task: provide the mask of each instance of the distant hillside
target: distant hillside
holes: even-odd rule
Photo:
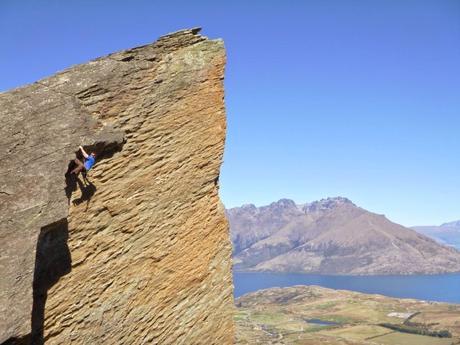
[[[452,222],[445,223],[440,226],[418,226],[411,228],[418,232],[432,238],[438,242],[442,244],[454,247],[460,250],[460,220]]]
[[[297,272],[331,274],[430,274],[460,271],[460,252],[450,247],[444,246],[425,236],[388,220],[385,216],[372,213],[355,205],[346,198],[339,197],[325,199],[305,204],[299,205],[288,199],[282,199],[267,206],[257,207],[251,204],[227,210],[234,250],[234,266],[235,270],[252,271]]]

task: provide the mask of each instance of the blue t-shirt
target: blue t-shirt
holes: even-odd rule
[[[93,156],[89,155],[86,159],[84,165],[84,166],[87,171],[91,169],[91,168],[95,163],[95,158]]]

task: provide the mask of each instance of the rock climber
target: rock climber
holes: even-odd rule
[[[80,160],[77,157],[74,161],[77,166],[71,171],[71,175],[72,174],[78,175],[81,171],[84,174],[92,168],[95,163],[96,155],[93,151],[89,154],[84,150],[82,146],[78,146],[84,158],[84,163]]]

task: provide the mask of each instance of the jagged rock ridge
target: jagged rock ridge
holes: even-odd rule
[[[440,245],[432,240],[412,230],[392,222],[382,215],[375,214],[357,206],[345,198],[340,197],[326,199],[298,206],[293,200],[282,199],[267,206],[257,207],[250,205],[227,210],[234,246],[234,266],[236,270],[252,271],[295,272],[333,274],[402,274],[460,272],[460,253],[454,249]]]
[[[225,53],[222,40],[208,40],[194,28],[165,36],[154,43],[113,54],[70,69],[30,85],[0,94],[0,159],[0,219],[2,226],[0,247],[0,342],[63,344],[229,344],[233,342],[231,252],[227,223],[218,196],[218,180],[225,138],[225,112],[223,100],[223,80]],[[65,176],[69,163],[80,143],[99,152],[97,164],[88,175],[89,183],[72,184]]]

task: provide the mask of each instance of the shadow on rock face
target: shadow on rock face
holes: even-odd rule
[[[23,337],[13,337],[8,339],[1,344],[0,345],[26,345],[33,344],[31,341],[30,334]]]
[[[87,203],[86,209],[87,208],[92,197],[95,193],[96,192],[96,188],[92,182],[88,180],[86,176],[85,175],[83,179],[83,183],[77,176],[76,178],[76,182],[78,185],[81,192],[81,196],[77,199],[73,200],[74,205],[78,205],[86,201]]]
[[[87,178],[86,173],[81,173],[83,178],[83,182],[77,175],[68,173],[66,175],[66,186],[65,190],[69,205],[71,198],[73,192],[77,190],[77,186],[80,190],[81,194],[79,198],[73,200],[73,205],[78,205],[86,201],[88,206],[91,199],[96,192],[96,188],[94,184]],[[69,164],[69,169],[74,165]]]
[[[33,286],[33,306],[31,319],[32,329],[30,344],[37,345],[44,344],[43,331],[44,325],[45,307],[48,291],[63,276],[71,272],[71,255],[67,244],[68,236],[68,223],[66,218],[55,223],[42,228],[37,242],[35,268]]]
[[[76,177],[75,175],[70,173],[75,167],[76,165],[74,161],[73,160],[69,162],[68,169],[65,175],[66,184],[65,191],[68,202],[70,205],[71,196],[74,191],[75,191],[77,186],[76,181]]]

